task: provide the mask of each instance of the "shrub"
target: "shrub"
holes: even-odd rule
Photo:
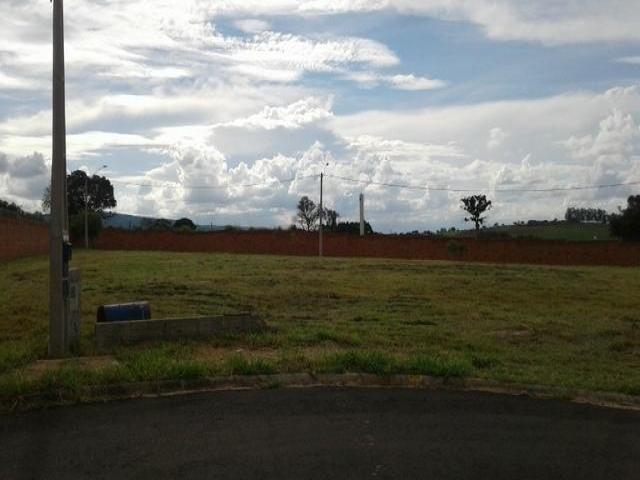
[[[98,237],[102,231],[103,228],[102,217],[98,212],[88,212],[87,220],[88,228],[88,235],[91,241],[92,240]],[[69,218],[69,228],[72,238],[79,239],[84,239],[84,234],[85,224],[84,213],[73,215]]]
[[[640,195],[628,197],[626,209],[621,210],[620,214],[611,215],[610,222],[610,231],[613,236],[616,236],[626,240],[631,240],[640,241]]]

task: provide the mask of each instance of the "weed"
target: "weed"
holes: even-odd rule
[[[276,373],[276,368],[272,363],[262,359],[249,359],[243,356],[238,355],[234,355],[227,360],[225,367],[226,372],[231,375],[267,375]]]
[[[437,356],[416,355],[405,361],[403,370],[407,373],[449,378],[456,377],[463,377],[469,375],[471,371],[471,365],[464,359],[448,358]]]
[[[394,358],[387,354],[375,351],[355,351],[355,350],[328,356],[325,358],[320,367],[321,371],[333,373],[345,373],[349,372],[358,373],[367,373],[379,375],[388,375],[396,372],[397,368],[397,364]]]

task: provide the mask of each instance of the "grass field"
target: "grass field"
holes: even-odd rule
[[[611,237],[608,225],[600,224],[577,224],[564,223],[553,225],[537,225],[533,226],[523,225],[509,225],[493,227],[489,227],[482,232],[505,234],[513,238],[533,238],[547,240],[588,241],[596,241],[613,240],[616,238]],[[459,230],[454,232],[448,232],[447,235],[454,236],[475,236],[474,230]]]
[[[74,261],[83,274],[83,355],[92,356],[93,321],[98,304],[150,300],[154,318],[179,315],[227,313],[250,310],[262,316],[274,328],[268,333],[198,342],[139,346],[116,351],[117,362],[95,363],[88,367],[75,366],[51,371],[34,366],[34,361],[46,355],[48,261],[43,257],[0,263],[0,392],[5,398],[31,392],[64,389],[72,393],[81,385],[218,375],[282,372],[329,372],[412,373],[442,376],[470,376],[509,382],[517,382],[640,395],[640,272],[636,268],[506,266],[415,261],[258,256],[135,252],[78,252]]]

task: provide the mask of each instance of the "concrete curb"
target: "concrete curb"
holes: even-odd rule
[[[146,341],[174,341],[180,339],[191,339],[208,338],[223,334],[240,334],[266,331],[267,327],[266,323],[258,317],[250,313],[240,313],[211,316],[196,316],[192,317],[155,319],[130,321],[100,322],[95,323],[95,344],[97,353],[105,353],[111,351],[120,346],[140,343]]]
[[[320,374],[300,373],[287,374],[214,377],[208,377],[190,380],[167,380],[111,385],[85,387],[73,394],[62,392],[30,395],[12,399],[12,402],[0,402],[0,411],[19,411],[78,403],[85,403],[128,399],[161,397],[231,390],[251,390],[273,388],[315,388],[328,387],[351,388],[401,388],[414,389],[480,392],[505,395],[522,396],[543,400],[561,400],[601,407],[640,411],[640,396],[601,392],[591,392],[554,387],[531,385],[508,384],[476,378],[448,378],[417,375],[401,375],[381,376],[370,374]]]

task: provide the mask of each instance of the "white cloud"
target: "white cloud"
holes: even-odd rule
[[[314,97],[310,97],[298,101],[286,106],[280,107],[265,106],[261,112],[248,117],[217,125],[213,127],[236,127],[252,129],[261,129],[272,130],[277,128],[294,129],[298,129],[307,124],[332,117],[331,107],[332,99],[322,100]]]
[[[234,62],[235,66],[249,65],[261,67],[266,70],[282,70],[301,74],[305,72],[318,72],[323,73],[334,72],[351,65],[362,65],[377,68],[384,68],[397,65],[400,61],[391,50],[384,45],[372,40],[359,38],[333,38],[325,40],[319,40],[306,38],[296,35],[273,32],[264,32],[253,37],[247,41],[230,41],[225,56]]]
[[[35,88],[42,87],[44,82],[38,82],[34,80],[26,78],[21,78],[7,75],[0,71],[0,91],[5,90],[9,91],[14,90],[30,90]]]
[[[264,20],[256,19],[242,19],[234,21],[234,24],[238,29],[246,33],[253,34],[261,33],[270,29],[270,24]]]
[[[398,74],[390,77],[385,77],[385,80],[391,84],[395,88],[402,90],[414,91],[438,89],[443,87],[447,84],[441,80],[426,78],[428,77],[418,77],[412,74],[406,75],[402,75]]]
[[[628,56],[626,57],[622,57],[617,59],[617,62],[632,65],[640,65],[640,56]]]
[[[502,128],[498,127],[495,127],[490,130],[489,134],[489,138],[487,144],[487,148],[494,149],[500,147],[508,136]]]
[[[329,36],[305,36],[269,31],[269,24],[265,19],[243,18],[235,20],[235,25],[250,36],[234,36],[221,33],[215,23],[219,14],[229,10],[222,5],[201,0],[138,2],[122,1],[110,2],[70,0],[66,10],[66,55],[68,84],[85,90],[91,85],[117,80],[129,85],[155,87],[177,79],[209,77],[213,70],[219,77],[226,72],[232,76],[237,73],[250,74],[265,81],[294,81],[307,72],[331,73],[357,65],[375,69],[397,65],[399,60],[389,48],[378,42],[365,38]],[[8,20],[3,26],[3,43],[0,61],[0,91],[17,88],[33,90],[42,86],[42,79],[50,77],[51,49],[49,11],[34,0],[22,2],[3,2],[0,6],[0,17]],[[86,85],[88,70],[91,74],[91,84]],[[271,8],[259,9],[270,13]]]
[[[30,155],[15,157],[17,156],[9,156],[0,151],[0,191],[3,199],[15,202],[28,210],[35,210],[39,208],[41,199],[44,189],[49,181],[49,168],[45,159],[40,153],[34,153]]]
[[[368,216],[376,228],[386,231],[437,228],[443,225],[462,225],[459,207],[461,193],[396,189],[372,184],[376,182],[435,187],[465,188],[488,194],[496,204],[490,220],[503,222],[531,218],[560,218],[568,205],[590,205],[613,211],[631,192],[630,188],[517,195],[494,190],[508,188],[538,188],[624,182],[640,179],[640,132],[635,116],[640,106],[640,89],[632,87],[615,89],[595,94],[583,93],[526,101],[495,102],[476,105],[414,111],[366,112],[354,115],[336,115],[329,100],[308,96],[284,105],[274,105],[222,124],[169,127],[150,131],[149,136],[115,136],[111,133],[91,132],[70,136],[71,155],[103,149],[116,153],[123,146],[134,144],[157,153],[161,162],[136,178],[137,182],[162,185],[154,188],[141,188],[116,184],[116,192],[122,212],[173,216],[186,215],[206,222],[209,214],[219,223],[266,225],[289,223],[297,197],[304,194],[317,198],[317,181],[305,176],[317,174],[326,162],[325,202],[347,218],[356,218],[358,193],[365,192]],[[10,198],[37,205],[45,175],[37,186],[20,185],[18,176],[3,174],[0,186],[6,192],[12,183]],[[241,155],[234,145],[241,141],[251,147]],[[487,130],[487,125],[509,125],[508,135],[500,126]],[[0,158],[0,169],[16,162]],[[357,182],[338,180],[335,176],[361,180]],[[299,180],[288,184],[282,181],[298,176]],[[122,180],[131,180],[131,175],[115,175]],[[292,143],[305,147],[284,149]]]
[[[639,131],[634,116],[640,107],[640,88],[615,88],[599,94],[584,93],[558,96],[539,100],[498,102],[467,106],[389,112],[373,111],[335,117],[329,122],[333,130],[354,139],[368,135],[393,140],[394,150],[401,153],[407,144],[446,145],[455,140],[455,155],[447,155],[440,158],[423,154],[417,149],[407,157],[413,161],[401,160],[401,156],[390,153],[384,142],[376,149],[362,141],[356,161],[359,171],[367,171],[365,166],[390,161],[395,173],[387,178],[402,183],[483,190],[495,200],[496,207],[492,215],[501,221],[518,220],[522,214],[529,218],[561,218],[566,207],[571,204],[595,205],[613,211],[632,190],[627,188],[578,191],[565,193],[530,194],[517,196],[493,191],[494,188],[544,188],[640,181],[640,154]],[[430,213],[443,221],[456,218],[456,194],[449,194],[445,209]],[[490,131],[487,141],[487,125],[510,125],[508,134],[497,127]],[[387,199],[395,192],[387,192]],[[389,215],[388,224],[394,223]]]
[[[295,18],[313,25],[331,25],[330,20],[315,17],[374,11],[466,22],[476,25],[492,39],[536,42],[548,45],[613,41],[639,41],[640,6],[635,2],[477,0],[313,0],[137,1],[67,0],[68,145],[69,168],[105,160],[120,179],[165,183],[165,187],[149,189],[118,185],[119,205],[133,212],[172,216],[217,214],[230,223],[270,224],[289,221],[296,198],[302,194],[317,195],[317,185],[313,179],[284,184],[277,180],[316,173],[328,161],[327,173],[366,181],[362,184],[327,178],[327,201],[347,217],[357,210],[357,194],[364,189],[374,226],[384,229],[431,228],[459,220],[458,193],[396,190],[365,183],[380,182],[487,189],[496,201],[495,217],[504,220],[559,215],[568,202],[591,202],[612,210],[628,192],[624,189],[521,197],[493,192],[499,186],[540,187],[639,179],[638,112],[640,108],[639,87],[616,88],[603,93],[580,92],[541,98],[426,108],[424,104],[390,103],[406,95],[390,95],[376,105],[393,105],[394,109],[356,111],[370,104],[361,102],[361,91],[334,89],[333,79],[348,79],[362,86],[422,92],[444,87],[445,81],[418,75],[390,47],[373,38],[339,35],[330,27],[321,32],[296,28],[294,33],[275,30]],[[51,122],[50,99],[51,38],[50,11],[38,0],[0,2],[0,17],[5,19],[0,57],[0,195],[34,207],[39,203],[40,188],[46,183]],[[638,64],[637,57],[621,57],[623,63]],[[241,188],[236,185],[265,182],[261,187]],[[432,99],[447,98],[446,90]],[[189,189],[190,184],[213,188]]]
[[[439,89],[444,87],[448,84],[441,80],[418,76],[411,74],[407,74],[385,75],[370,71],[348,71],[343,74],[343,78],[357,83],[364,88],[371,88],[384,85],[394,89],[409,91],[422,91]]]
[[[489,38],[500,40],[521,40],[552,45],[614,41],[619,42],[640,40],[640,30],[636,28],[640,18],[640,3],[628,0],[583,0],[579,1],[551,0],[524,1],[520,0],[306,0],[274,0],[266,3],[255,0],[224,2],[211,7],[212,11],[228,14],[295,15],[330,15],[361,12],[394,11],[402,14],[421,15],[440,19],[471,22],[481,27]]]

